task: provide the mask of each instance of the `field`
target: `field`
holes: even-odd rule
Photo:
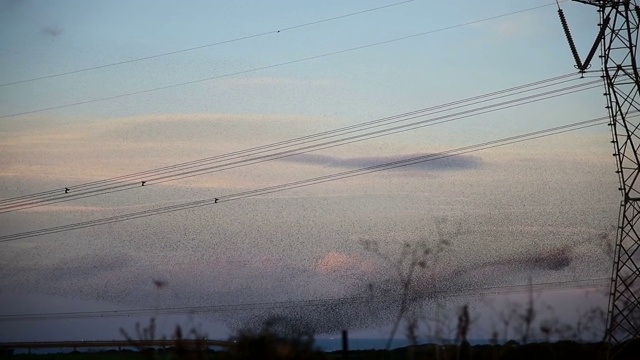
[[[84,352],[65,353],[38,355],[0,355],[0,360],[9,359],[32,360],[105,360],[150,359],[164,360],[175,359],[323,359],[331,360],[336,359],[366,360],[437,359],[498,359],[502,360],[521,359],[542,359],[546,360],[563,359],[577,359],[592,360],[607,359],[607,355],[614,355],[613,359],[630,360],[637,360],[637,356],[640,352],[640,340],[635,340],[622,346],[613,348],[601,343],[583,344],[571,341],[565,341],[554,343],[537,343],[522,345],[512,342],[502,345],[454,346],[423,345],[400,348],[388,351],[384,350],[364,350],[350,351],[346,357],[341,351],[326,353],[313,351],[300,353],[295,349],[284,347],[274,347],[270,349],[260,349],[260,345],[251,349],[235,350],[231,352],[217,351],[184,352],[179,355],[173,348],[162,352],[141,353],[132,351]]]

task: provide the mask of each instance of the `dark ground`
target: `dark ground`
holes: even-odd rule
[[[451,346],[423,345],[386,351],[382,350],[369,350],[349,351],[348,360],[392,360],[409,359],[416,360],[423,359],[462,360],[494,360],[537,359],[548,360],[563,359],[606,360],[609,349],[616,360],[640,360],[640,338],[621,346],[612,348],[602,343],[583,344],[571,341],[565,341],[554,343],[538,343],[523,345],[511,343],[505,345]],[[209,359],[213,360],[250,359],[323,359],[332,360],[345,359],[340,351],[328,353],[316,352],[309,352],[301,353],[293,351],[285,347],[274,347],[275,351],[264,351],[254,348],[247,351],[230,353],[221,351],[216,352],[206,351],[178,354],[173,350],[145,354],[131,351],[113,351],[97,353],[82,352],[38,355],[0,355],[0,360],[8,359],[33,360],[87,360],[91,359],[102,360],[147,359],[167,360],[174,359]]]

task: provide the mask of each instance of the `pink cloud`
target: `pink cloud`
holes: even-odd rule
[[[342,273],[365,272],[369,273],[374,271],[377,267],[372,262],[353,256],[338,252],[329,252],[324,256],[315,264],[314,269],[321,274],[329,275]]]

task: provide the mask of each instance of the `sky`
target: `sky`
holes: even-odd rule
[[[526,296],[502,297],[480,291],[446,300],[435,293],[566,281],[568,289],[540,294],[542,301],[573,314],[594,305],[606,307],[605,293],[612,262],[609,251],[620,201],[607,121],[593,127],[375,173],[246,198],[234,198],[234,194],[469,146],[608,115],[597,71],[546,83],[549,87],[514,91],[489,101],[445,108],[412,121],[441,118],[447,122],[281,158],[167,182],[152,181],[123,191],[0,213],[0,237],[204,199],[221,198],[219,203],[160,215],[0,243],[0,322],[3,315],[141,309],[156,309],[163,327],[180,322],[221,338],[274,314],[312,325],[318,334],[335,334],[344,327],[368,336],[386,336],[397,308],[398,280],[393,264],[402,257],[403,244],[430,247],[429,264],[416,274],[413,309],[428,315],[444,301],[452,308],[467,302],[479,306],[478,337],[485,336],[495,317],[487,308],[506,308],[509,301],[526,301]],[[553,1],[291,1],[124,1],[70,1],[0,0],[0,197],[5,199],[52,190],[61,195],[81,184],[235,152],[398,115],[576,72]],[[3,321],[0,341],[119,338],[119,329],[149,318],[76,319]],[[310,312],[292,302],[288,308],[175,316],[159,314],[163,308],[325,300],[367,295],[376,300],[364,307],[338,299]],[[580,52],[585,56],[596,35],[598,18],[594,7],[569,1],[561,2]],[[482,114],[479,108],[569,86],[582,91]],[[573,289],[591,279],[602,286],[594,290]],[[377,253],[366,249],[366,244],[378,244]],[[472,117],[457,113],[476,108]]]

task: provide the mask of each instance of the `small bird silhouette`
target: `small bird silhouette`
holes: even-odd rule
[[[160,289],[166,287],[168,284],[168,282],[163,280],[158,280],[154,279],[153,282],[157,289]]]
[[[69,188],[65,188],[65,194],[69,193],[70,189]]]
[[[219,199],[218,198],[214,198],[214,203],[218,203]]]
[[[141,181],[141,186],[145,186],[146,181]]]

